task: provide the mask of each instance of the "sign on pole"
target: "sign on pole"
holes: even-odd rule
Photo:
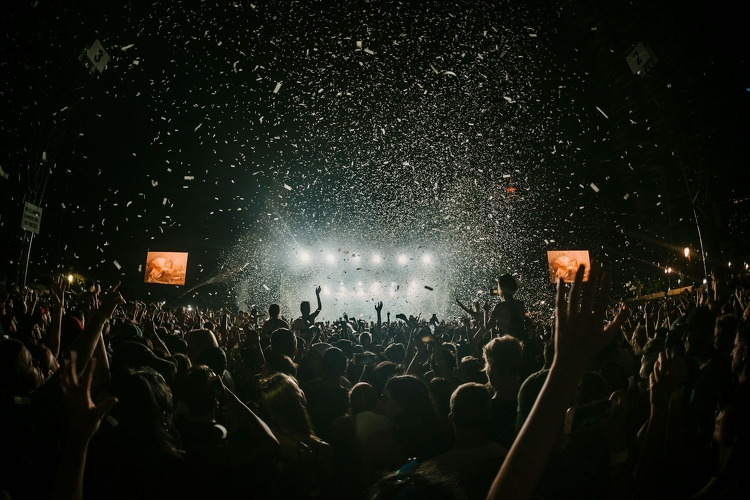
[[[85,47],[83,51],[79,56],[79,61],[87,67],[92,74],[97,71],[101,74],[103,72],[110,58],[110,57],[102,45],[99,40],[95,40],[92,45]]]
[[[39,234],[39,230],[42,212],[42,209],[30,203],[26,202],[22,219],[22,229],[31,232],[35,234]]]
[[[626,60],[633,74],[642,75],[651,69],[658,61],[655,55],[649,47],[644,46],[642,42],[639,42],[631,51],[626,58]]]

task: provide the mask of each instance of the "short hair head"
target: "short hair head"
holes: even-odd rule
[[[452,422],[457,429],[461,429],[481,431],[487,431],[489,424],[490,404],[491,396],[486,386],[476,383],[467,383],[458,387],[453,393],[450,400],[450,409]]]

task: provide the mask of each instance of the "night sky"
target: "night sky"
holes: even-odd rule
[[[17,279],[22,234],[20,226],[23,201],[34,201],[45,210],[31,256],[30,281],[46,282],[53,273],[73,271],[107,284],[122,279],[125,296],[172,300],[211,277],[217,282],[187,294],[181,302],[226,300],[241,307],[278,301],[287,308],[314,297],[314,284],[350,294],[336,305],[340,310],[387,299],[389,290],[413,288],[412,312],[457,312],[447,306],[456,294],[467,300],[485,295],[494,276],[510,271],[522,282],[522,295],[529,303],[550,297],[545,250],[584,248],[616,270],[619,294],[636,278],[664,277],[663,266],[679,268],[688,282],[704,278],[699,258],[686,263],[681,251],[686,245],[699,252],[696,214],[710,263],[749,261],[747,143],[750,136],[750,74],[747,63],[748,22],[738,6],[701,2],[479,2],[310,1],[50,2],[42,0],[4,3],[0,95],[1,108],[0,193],[1,268],[11,282]],[[147,250],[189,251],[187,287],[144,285],[142,267]],[[91,76],[78,60],[79,52],[98,38],[112,58],[104,72]],[[638,42],[650,47],[659,61],[643,76],[633,75],[625,58]],[[401,252],[410,259],[405,267],[392,262]],[[369,261],[376,252],[386,260],[378,267]]]

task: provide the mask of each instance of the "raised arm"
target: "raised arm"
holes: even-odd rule
[[[625,310],[621,310],[612,322],[603,327],[610,285],[609,277],[605,271],[600,288],[597,294],[599,269],[592,264],[589,282],[583,283],[584,266],[579,267],[567,301],[563,281],[559,280],[557,286],[555,348],[555,357],[547,379],[529,416],[522,428],[493,483],[487,499],[528,499],[533,495],[548,459],[556,443],[565,418],[566,412],[573,397],[580,378],[593,356],[611,341],[625,316]]]
[[[109,321],[118,306],[126,302],[117,290],[120,284],[119,281],[108,293],[104,294],[101,304],[98,309],[93,310],[86,322],[83,332],[77,337],[71,349],[77,351],[77,367],[78,373],[82,373],[86,367],[94,352],[95,348],[100,340],[104,324]]]
[[[50,287],[50,297],[52,302],[51,321],[48,332],[48,336],[46,344],[49,349],[55,358],[59,356],[62,319],[64,312],[64,295],[66,287],[62,277],[55,278]]]
[[[99,427],[100,423],[104,416],[117,402],[117,398],[109,397],[95,406],[91,398],[92,370],[97,362],[93,359],[91,369],[84,374],[79,382],[76,366],[77,355],[76,351],[70,351],[70,360],[65,362],[61,372],[60,380],[67,410],[70,426],[55,479],[52,493],[50,498],[54,500],[79,500],[83,498],[83,479],[88,445],[90,440]]]
[[[375,332],[377,336],[376,342],[381,344],[382,340],[382,316],[383,302],[381,301],[376,304],[375,308],[377,315],[377,321],[376,328]]]

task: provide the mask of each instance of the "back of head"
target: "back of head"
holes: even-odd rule
[[[340,377],[345,373],[347,365],[347,358],[341,349],[335,347],[331,347],[323,354],[322,363],[323,375],[329,377]]]
[[[296,336],[293,331],[285,328],[281,328],[272,332],[270,341],[271,345],[271,350],[275,353],[288,356],[293,357],[297,348]]]
[[[408,375],[391,378],[386,385],[385,391],[389,394],[392,400],[400,407],[401,411],[396,414],[393,421],[393,433],[395,438],[404,449],[409,456],[415,456],[421,460],[427,459],[440,451],[443,445],[434,408],[428,392],[427,386],[421,379]]]
[[[197,362],[197,358],[203,350],[209,347],[218,347],[218,342],[213,332],[209,330],[202,329],[200,330],[194,330],[189,332],[187,336],[188,350],[189,356],[193,362]]]
[[[377,397],[380,397],[383,393],[386,384],[390,378],[399,374],[400,372],[399,366],[395,363],[391,361],[383,361],[377,365],[370,375],[369,379]]]
[[[196,364],[206,365],[216,373],[217,375],[222,376],[227,367],[227,358],[223,349],[219,347],[208,347],[199,354],[196,360]]]
[[[517,339],[509,335],[505,335],[493,339],[485,346],[483,352],[485,360],[486,366],[494,371],[504,374],[516,374],[520,371],[522,364],[522,356],[523,350],[521,342]]]
[[[518,284],[516,280],[512,275],[508,274],[503,274],[498,280],[500,288],[504,298],[513,297],[518,290]]]
[[[441,377],[435,377],[430,380],[428,387],[428,392],[437,416],[441,419],[447,418],[450,412],[451,386],[450,382],[446,379]]]
[[[490,405],[491,396],[485,385],[474,383],[468,383],[460,386],[453,392],[450,402],[450,410],[452,417],[452,422],[457,429],[461,429],[479,431],[487,431],[489,423]]]
[[[373,411],[377,405],[377,396],[373,388],[370,384],[363,382],[358,383],[350,390],[349,395],[351,411],[353,415],[366,411]]]
[[[277,304],[271,304],[269,307],[268,311],[270,319],[271,318],[278,318],[281,314],[281,307]]]
[[[311,306],[309,301],[302,301],[300,305],[300,312],[305,316],[309,315],[311,310]]]
[[[342,339],[337,341],[335,345],[338,348],[346,355],[347,359],[353,359],[354,347],[351,341],[347,339]]]
[[[458,376],[461,381],[465,383],[471,382],[483,384],[487,384],[488,380],[486,374],[483,370],[484,368],[484,363],[482,359],[479,359],[472,356],[464,356],[461,361],[458,370]]]
[[[266,357],[266,363],[271,375],[278,373],[283,373],[296,378],[297,374],[297,366],[292,359],[288,356],[271,351]]]
[[[417,500],[465,500],[467,497],[454,477],[443,473],[432,463],[423,463],[418,465],[410,463],[404,466],[398,471],[385,476],[374,484],[369,493],[368,500],[399,500],[407,498]]]
[[[405,358],[405,348],[402,344],[398,343],[394,343],[387,347],[385,351],[385,354],[389,361],[393,362],[397,364],[403,363]]]
[[[111,412],[119,424],[116,428],[125,434],[124,444],[130,452],[150,454],[152,452],[174,456],[179,456],[174,440],[168,431],[174,409],[172,395],[163,377],[151,369],[144,368],[136,370],[120,371],[113,379],[112,392],[118,399],[118,403]]]
[[[188,406],[191,413],[202,416],[211,415],[216,406],[216,399],[210,382],[211,376],[211,368],[205,365],[198,365],[189,369],[183,378],[180,380],[178,397]]]
[[[313,436],[312,426],[303,402],[304,396],[295,380],[286,374],[278,373],[269,378],[262,380],[260,384],[260,402],[268,418],[268,423],[271,427],[283,432],[298,433],[307,436]]]

